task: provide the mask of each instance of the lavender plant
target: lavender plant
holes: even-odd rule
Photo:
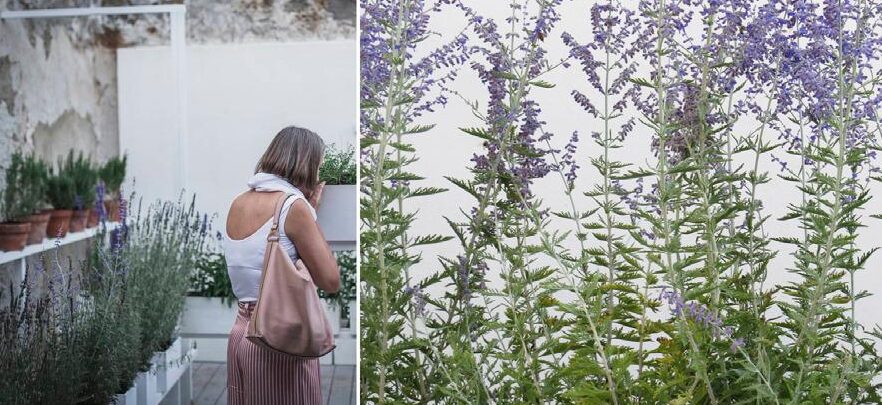
[[[183,310],[186,294],[189,287],[189,277],[204,249],[205,244],[210,234],[210,223],[207,216],[195,210],[195,197],[189,202],[159,202],[152,204],[142,212],[140,203],[131,215],[123,214],[121,218],[131,217],[131,225],[124,231],[124,240],[116,242],[125,244],[122,260],[126,262],[128,282],[131,286],[129,293],[140,314],[142,335],[141,339],[144,358],[149,359],[153,352],[164,350],[175,338],[180,315]]]

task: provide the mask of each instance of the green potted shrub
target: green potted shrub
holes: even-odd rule
[[[321,226],[327,240],[331,242],[354,242],[356,231],[356,206],[357,194],[356,185],[357,172],[354,147],[350,146],[344,149],[338,149],[334,145],[330,145],[325,153],[323,162],[319,172],[320,179],[325,185],[318,211],[318,221]]]
[[[18,186],[22,183],[22,178],[24,167],[22,153],[16,152],[12,157],[10,166],[6,170],[6,188],[3,193],[2,206],[2,213],[3,221],[0,225],[0,250],[7,251],[15,251],[22,250],[26,244],[30,230],[31,224],[24,218],[36,210],[23,188]]]
[[[17,185],[20,189],[27,206],[31,208],[32,212],[23,219],[31,224],[31,228],[27,242],[28,245],[41,243],[45,239],[47,232],[47,227],[50,216],[50,212],[44,209],[46,197],[46,190],[49,174],[49,167],[41,159],[37,158],[35,154],[32,153],[26,156],[19,156],[21,171],[20,181]]]
[[[93,206],[96,199],[96,189],[98,178],[98,173],[89,158],[85,156],[81,152],[75,156],[72,150],[70,151],[63,163],[63,170],[73,182],[75,195],[74,210],[70,222],[70,232],[76,232],[83,231],[87,226],[89,214]]]
[[[47,233],[49,237],[63,237],[68,233],[70,222],[76,203],[76,192],[74,182],[64,170],[58,169],[50,172],[47,183],[46,192],[46,197],[52,207],[49,220],[47,227]]]
[[[336,348],[333,355],[333,363],[340,365],[352,365],[356,364],[355,335],[355,317],[358,313],[356,306],[357,283],[356,278],[357,273],[355,252],[350,250],[334,252],[340,271],[341,284],[339,291],[333,294],[329,294],[319,289],[318,294],[322,299],[327,316],[331,322],[331,326],[336,338]]]
[[[120,157],[115,157],[108,160],[99,170],[99,176],[105,187],[105,199],[103,202],[108,219],[113,222],[119,222],[120,189],[125,178],[127,161],[127,155]]]

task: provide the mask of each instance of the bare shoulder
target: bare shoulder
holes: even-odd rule
[[[312,216],[312,212],[306,200],[302,198],[297,198],[292,204],[289,210],[286,222],[292,222],[299,223],[302,221],[314,221]]]
[[[250,191],[244,191],[235,197],[230,204],[229,209],[229,213],[232,214],[240,210],[246,203],[247,197]]]

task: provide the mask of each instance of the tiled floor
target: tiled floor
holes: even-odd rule
[[[195,362],[193,366],[193,391],[194,403],[198,405],[226,405],[227,401],[226,385],[227,369],[225,363],[215,363]],[[355,373],[354,366],[342,366],[322,365],[321,369],[323,400],[328,405],[354,405],[357,401],[355,389]]]

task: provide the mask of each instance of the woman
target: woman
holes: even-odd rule
[[[232,203],[227,219],[224,249],[233,290],[239,302],[239,311],[229,339],[228,350],[228,396],[230,405],[291,404],[317,404],[321,403],[320,368],[318,359],[302,359],[259,347],[244,337],[258,294],[262,271],[266,241],[270,231],[275,203],[285,194],[293,194],[284,202],[279,221],[285,232],[280,232],[279,243],[294,261],[301,259],[309,270],[315,284],[323,290],[333,293],[340,288],[340,276],[336,261],[315,219],[324,183],[319,183],[318,174],[324,151],[324,143],[318,135],[303,128],[287,127],[277,134],[258,163],[255,174],[248,182],[249,190],[237,197]]]

